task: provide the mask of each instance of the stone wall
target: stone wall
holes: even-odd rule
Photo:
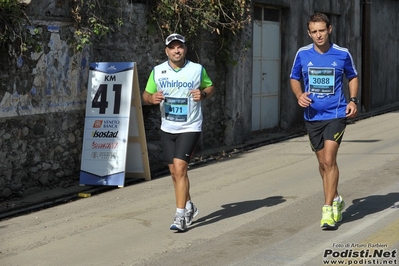
[[[0,153],[0,198],[21,197],[56,187],[65,187],[77,184],[80,162],[88,75],[89,49],[77,53],[69,44],[74,32],[73,24],[69,15],[68,1],[59,2],[33,0],[26,9],[32,24],[25,28],[42,48],[40,51],[31,48],[28,52],[22,55],[14,55],[10,58],[8,54],[12,49],[1,51],[2,64],[0,64]]]
[[[72,111],[70,112],[58,112],[46,114],[39,114],[31,116],[21,116],[10,119],[1,119],[0,124],[0,144],[1,148],[0,155],[0,197],[5,198],[16,196],[25,196],[56,187],[67,187],[76,183],[76,175],[80,168],[80,162],[82,139],[82,129],[84,125],[84,112],[80,111]]]

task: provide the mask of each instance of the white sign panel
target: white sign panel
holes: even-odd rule
[[[124,186],[125,171],[128,139],[129,121],[135,64],[132,62],[98,62],[90,64],[88,91],[86,106],[86,115],[84,131],[80,178],[80,184],[85,185],[99,185]]]

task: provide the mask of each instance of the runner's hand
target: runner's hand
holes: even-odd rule
[[[164,96],[162,91],[159,91],[157,92],[153,94],[152,93],[151,99],[151,103],[153,104],[157,104],[161,103],[164,99]]]
[[[307,96],[311,93],[308,92],[304,92],[306,93],[302,93],[299,97],[298,100],[298,104],[302,107],[308,107],[312,102],[312,100]]]
[[[200,101],[201,99],[201,90],[199,89],[194,89],[196,90],[191,90],[190,92],[194,101]]]
[[[357,106],[354,102],[350,101],[347,106],[346,109],[346,117],[348,118],[352,118],[356,116],[357,114]]]

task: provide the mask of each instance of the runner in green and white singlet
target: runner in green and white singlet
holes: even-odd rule
[[[165,162],[167,163],[171,174],[175,190],[176,204],[176,212],[174,220],[170,227],[171,230],[185,231],[192,222],[194,217],[198,214],[198,210],[191,200],[190,191],[190,185],[187,173],[189,162],[199,138],[202,127],[202,101],[213,94],[214,88],[210,79],[205,69],[199,64],[190,61],[185,58],[187,52],[187,48],[185,44],[185,38],[179,34],[170,34],[165,41],[166,46],[165,50],[168,60],[160,65],[155,66],[150,75],[143,96],[143,101],[148,104],[159,104],[161,113],[161,140]]]

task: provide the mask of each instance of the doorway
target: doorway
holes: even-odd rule
[[[279,125],[280,108],[279,104],[280,94],[280,66],[281,62],[280,49],[280,10],[259,6],[254,6],[253,37],[253,50],[252,103],[252,131],[257,131],[272,128]]]

